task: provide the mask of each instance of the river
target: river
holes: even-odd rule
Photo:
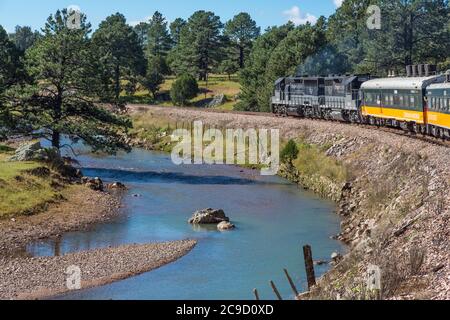
[[[302,245],[311,244],[315,260],[327,260],[334,251],[345,252],[344,245],[330,238],[339,232],[340,219],[335,213],[335,204],[320,198],[279,177],[262,177],[259,172],[232,166],[210,166],[206,165],[176,166],[171,163],[170,155],[136,149],[132,153],[113,156],[96,156],[85,154],[79,157],[85,176],[99,177],[106,181],[121,181],[129,188],[123,196],[122,216],[114,221],[96,226],[87,231],[67,233],[56,243],[52,240],[31,244],[27,251],[37,256],[54,255],[56,245],[60,254],[82,250],[125,244],[167,241],[191,238],[198,240],[198,245],[191,253],[176,262],[145,274],[104,286],[75,292],[58,297],[58,299],[184,299],[188,300],[221,299],[253,299],[252,289],[257,288],[262,299],[276,299],[268,281],[273,280],[285,299],[293,299],[293,294],[283,272],[283,268],[287,268],[299,289],[306,290]],[[221,233],[214,228],[200,228],[189,225],[187,221],[194,211],[208,207],[222,208],[238,228],[234,231]],[[318,277],[328,270],[328,265],[315,267]]]

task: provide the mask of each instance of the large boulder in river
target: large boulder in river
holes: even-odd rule
[[[193,215],[189,220],[190,225],[191,224],[218,224],[225,221],[225,222],[229,222],[230,220],[225,214],[223,210],[218,210],[210,208],[202,210],[196,211]]]

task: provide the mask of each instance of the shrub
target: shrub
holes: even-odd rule
[[[177,105],[185,106],[189,100],[197,96],[199,89],[198,84],[195,78],[190,75],[182,75],[173,83],[170,94],[173,103]]]
[[[298,156],[299,150],[295,141],[291,139],[288,142],[281,152],[280,154],[280,158],[283,163],[288,164],[292,164],[292,163]]]

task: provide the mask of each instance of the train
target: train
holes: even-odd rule
[[[391,71],[388,78],[377,78],[368,74],[356,75],[301,76],[284,77],[275,81],[274,93],[271,99],[271,112],[279,116],[287,116],[328,120],[391,127],[418,134],[428,135],[446,140],[450,139],[450,70],[444,73],[438,73],[434,65],[412,65],[406,67],[406,76],[397,76]]]

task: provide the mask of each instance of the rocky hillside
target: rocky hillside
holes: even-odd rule
[[[180,122],[203,120],[207,125],[223,128],[279,128],[284,139],[292,138],[316,146],[330,158],[346,167],[346,181],[337,180],[332,176],[325,176],[318,170],[316,176],[304,173],[296,169],[282,171],[283,175],[329,197],[339,202],[339,214],[343,215],[342,232],[337,238],[349,244],[351,249],[348,255],[323,278],[314,290],[302,298],[325,299],[371,299],[380,297],[384,299],[450,299],[450,250],[449,205],[450,149],[392,133],[332,122],[270,117],[266,115],[247,115],[232,113],[204,112],[197,110],[152,107],[148,113]],[[381,293],[366,291],[367,271],[370,264],[381,268]],[[144,112],[142,107],[131,107],[132,112]]]

